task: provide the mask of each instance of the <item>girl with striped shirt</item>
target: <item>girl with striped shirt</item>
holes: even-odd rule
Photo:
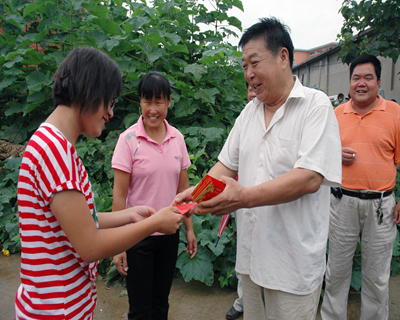
[[[117,99],[122,92],[122,83],[121,74],[117,64],[104,53],[91,47],[78,47],[69,53],[54,76],[53,97],[55,109],[46,120],[32,136],[27,146],[21,166],[18,184],[18,203],[21,246],[21,283],[15,299],[16,319],[92,319],[97,297],[95,279],[96,281],[98,260],[115,255],[126,250],[154,232],[174,234],[179,227],[183,217],[176,208],[167,207],[157,212],[148,206],[138,206],[117,212],[105,213],[96,212],[93,195],[86,170],[75,149],[76,140],[82,132],[95,137],[99,136],[106,123],[113,117],[113,109]]]

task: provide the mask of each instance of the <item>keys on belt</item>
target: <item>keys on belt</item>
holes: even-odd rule
[[[377,214],[378,224],[381,224],[383,220],[383,213],[382,206],[383,198],[388,196],[392,194],[393,190],[389,190],[382,193],[383,192],[355,192],[340,188],[335,188],[331,187],[331,192],[336,198],[341,199],[343,195],[343,194],[352,197],[356,197],[360,199],[380,199],[380,201],[376,212]]]

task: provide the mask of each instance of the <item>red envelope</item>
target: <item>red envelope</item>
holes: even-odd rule
[[[197,186],[193,192],[192,191],[192,196],[194,200],[194,201],[199,202],[208,200],[214,197],[220,193],[224,190],[225,186],[221,181],[214,178],[208,175],[206,175]]]
[[[191,202],[191,203],[180,205],[174,206],[180,210],[180,214],[182,215],[186,213],[198,203],[196,202]]]

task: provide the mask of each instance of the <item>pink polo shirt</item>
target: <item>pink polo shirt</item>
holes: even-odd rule
[[[147,135],[143,123],[142,115],[136,124],[135,124],[122,133],[115,148],[112,160],[112,168],[127,172],[131,174],[130,184],[126,202],[126,208],[141,205],[147,205],[152,207],[157,211],[170,205],[177,194],[180,172],[189,167],[190,161],[183,135],[175,128],[171,126],[164,120],[167,130],[165,138],[161,146]],[[156,233],[152,235],[159,235],[162,233]]]

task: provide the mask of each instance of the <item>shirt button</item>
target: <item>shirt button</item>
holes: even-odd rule
[[[263,163],[261,161],[259,164],[260,167],[263,167]]]

